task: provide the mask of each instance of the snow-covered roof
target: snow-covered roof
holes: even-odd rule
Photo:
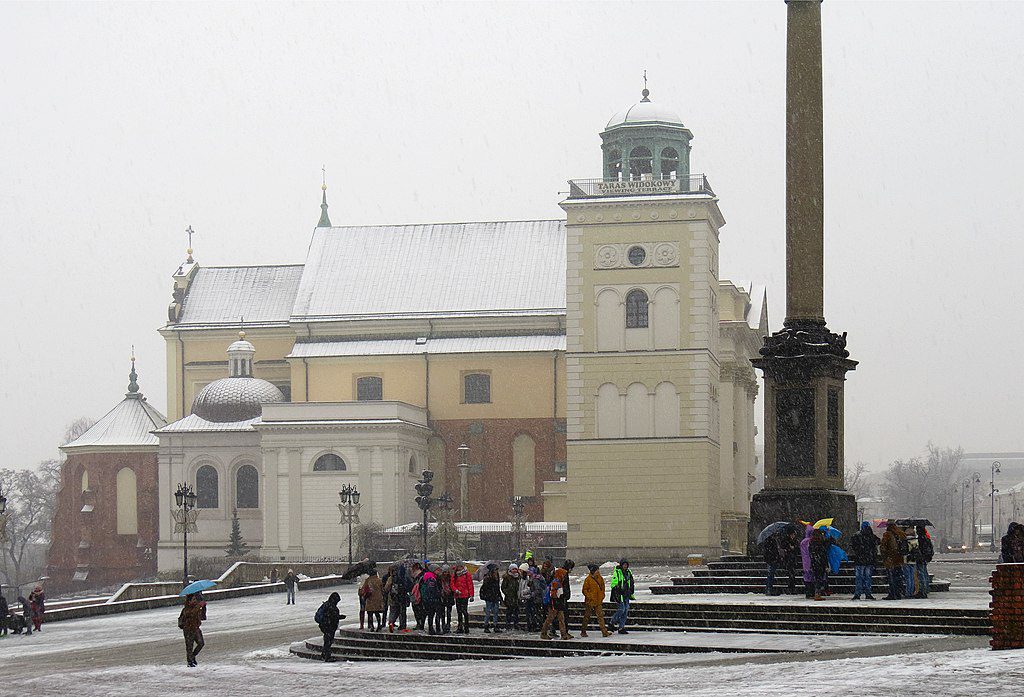
[[[209,326],[226,325],[237,326],[243,317],[246,325],[286,324],[293,307],[303,269],[302,265],[275,266],[202,267],[197,270],[183,302],[182,314],[177,326],[188,325]]]
[[[136,392],[126,397],[85,432],[73,441],[61,447],[62,451],[72,451],[87,449],[156,447],[159,441],[151,432],[166,425],[167,419]]]
[[[315,229],[292,313],[292,321],[342,320],[375,317],[425,317],[531,315],[558,315],[566,313],[565,274],[566,265],[565,224],[560,220],[523,221],[319,228]]]
[[[224,422],[212,422],[194,414],[190,414],[181,419],[156,430],[155,433],[163,434],[189,432],[243,432],[254,431],[253,424],[260,422],[260,417],[250,419],[242,421]]]
[[[658,123],[682,126],[683,122],[679,115],[672,109],[660,104],[645,99],[624,110],[613,115],[606,125],[606,129],[623,125],[634,125]]]
[[[566,351],[566,335],[543,335],[539,336],[465,337],[428,339],[424,341],[409,339],[344,341],[328,341],[295,344],[288,358],[336,357],[348,356],[431,354],[534,352]]]
[[[487,532],[508,533],[512,532],[512,522],[454,522],[458,532],[475,534]],[[556,522],[544,521],[542,522],[523,522],[523,528],[525,532],[540,533],[567,533],[567,522]],[[420,529],[421,523],[409,523],[385,529],[383,533],[405,533]],[[437,523],[428,523],[428,530],[436,529]]]

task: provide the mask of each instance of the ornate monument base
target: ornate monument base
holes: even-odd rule
[[[762,552],[756,543],[757,535],[769,524],[779,521],[806,521],[812,523],[827,517],[835,518],[833,525],[844,534],[839,543],[846,549],[844,542],[857,531],[859,525],[855,497],[849,492],[816,488],[812,489],[788,489],[764,490],[754,495],[751,501],[747,552],[750,557],[759,558]]]

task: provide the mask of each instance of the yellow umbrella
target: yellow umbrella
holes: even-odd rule
[[[834,518],[826,518],[818,521],[814,524],[813,528],[818,528],[828,526],[832,526]]]

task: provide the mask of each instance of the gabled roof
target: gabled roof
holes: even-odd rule
[[[375,317],[431,317],[565,314],[565,226],[562,220],[524,221],[318,228],[314,231],[292,314],[292,321],[348,320]]]
[[[73,441],[61,447],[62,451],[73,451],[87,448],[97,450],[108,448],[116,449],[125,448],[156,447],[159,440],[150,432],[166,425],[167,419],[146,401],[144,397],[136,393],[128,396],[112,409],[83,434]]]
[[[212,326],[223,325],[238,326],[243,317],[245,325],[287,324],[295,299],[303,269],[302,265],[273,266],[202,267],[198,269],[185,297],[180,321],[175,325]]]

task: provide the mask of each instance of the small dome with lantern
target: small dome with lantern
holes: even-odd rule
[[[191,413],[207,421],[218,423],[238,422],[261,417],[263,404],[285,402],[285,397],[281,390],[268,381],[253,377],[252,368],[255,346],[245,339],[245,331],[239,333],[239,339],[228,347],[229,377],[216,380],[205,386],[193,400]]]
[[[640,101],[613,116],[601,134],[603,157],[603,177],[605,181],[615,181],[653,179],[684,179],[690,176],[690,145],[693,135],[676,112],[670,108],[653,102],[647,89],[645,76],[645,84]]]

